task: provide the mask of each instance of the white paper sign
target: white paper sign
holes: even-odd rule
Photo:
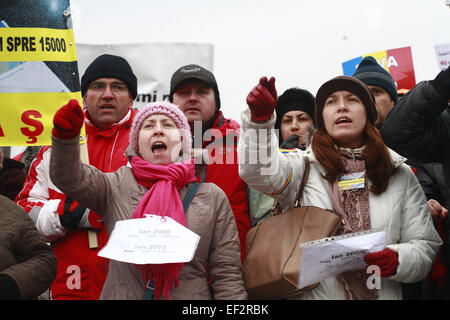
[[[435,45],[435,50],[438,64],[441,71],[447,69],[450,65],[450,43],[445,44]]]
[[[176,263],[187,262],[191,261],[196,251],[201,236],[199,236],[169,217],[162,217],[148,214],[146,218],[117,221],[106,246],[98,253],[99,256],[119,261],[137,264],[153,264]]]
[[[371,231],[361,232],[313,241],[299,245],[303,248],[301,268],[298,287],[301,288],[308,286],[347,271],[361,270],[365,269],[366,264],[363,258],[367,253],[379,251],[385,249],[386,233],[384,230],[375,232]]]
[[[214,56],[214,48],[212,44],[208,43],[133,43],[98,45],[94,44],[86,44],[76,43],[79,74],[83,75],[86,69],[91,62],[100,55],[106,53],[120,56],[125,58],[130,64],[138,80],[138,95],[134,102],[133,106],[138,109],[151,102],[167,99],[170,89],[170,82],[172,74],[181,66],[189,64],[198,64],[213,72]]]

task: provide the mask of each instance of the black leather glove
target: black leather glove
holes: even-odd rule
[[[74,230],[79,228],[94,229],[101,229],[103,226],[103,218],[95,212],[76,202],[69,198],[66,198],[65,202],[61,202],[58,209],[60,222],[63,227],[67,229]]]
[[[72,204],[75,202],[71,199],[66,197],[66,200],[60,204],[59,213],[60,213],[59,218],[62,226],[67,229],[74,230],[78,228],[79,223],[86,211],[89,213],[89,209],[82,205],[78,203]],[[63,205],[63,208],[60,207]]]
[[[17,284],[16,283],[11,277],[5,274],[0,274],[0,300],[16,300],[20,299],[20,291]]]

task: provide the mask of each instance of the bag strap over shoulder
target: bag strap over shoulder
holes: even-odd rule
[[[301,206],[301,202],[303,194],[303,191],[309,176],[310,168],[310,161],[308,157],[303,157],[303,158],[305,162],[305,168],[298,194],[297,198],[294,204],[294,207],[298,207]]]
[[[196,193],[198,188],[200,185],[200,183],[196,182],[192,182],[194,183],[191,183],[185,196],[182,202],[184,211],[186,213],[189,206]]]

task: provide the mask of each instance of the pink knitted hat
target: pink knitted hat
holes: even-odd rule
[[[133,122],[130,134],[130,145],[135,152],[139,154],[139,143],[138,145],[139,132],[144,121],[153,114],[161,114],[170,117],[181,131],[181,136],[183,137],[182,144],[183,155],[189,157],[191,150],[192,140],[190,128],[187,118],[177,105],[164,101],[159,101],[150,103],[141,108],[135,117]]]

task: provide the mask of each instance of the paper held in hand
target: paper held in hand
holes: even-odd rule
[[[298,287],[301,288],[308,286],[347,271],[360,270],[364,270],[367,265],[363,258],[367,253],[379,251],[385,249],[386,233],[384,230],[370,230],[322,239],[299,244],[302,248],[302,260]]]
[[[106,246],[98,253],[99,256],[119,261],[137,264],[153,264],[176,263],[187,262],[191,261],[196,251],[200,238],[201,237],[169,217],[162,217],[148,214],[146,218],[117,221]]]

